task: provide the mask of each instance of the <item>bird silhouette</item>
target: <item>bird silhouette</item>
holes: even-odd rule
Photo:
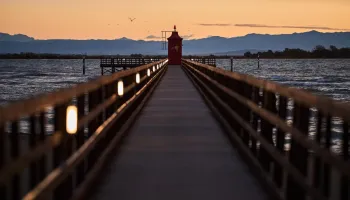
[[[130,18],[129,16],[129,20],[132,22],[137,18]]]

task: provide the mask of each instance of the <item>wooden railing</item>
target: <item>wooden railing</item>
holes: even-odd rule
[[[242,157],[246,159],[252,168],[267,187],[278,199],[299,200],[310,199],[320,200],[327,199],[337,199],[346,200],[350,199],[349,194],[350,171],[349,152],[349,138],[350,104],[336,101],[323,97],[313,95],[304,90],[287,87],[268,81],[255,78],[251,76],[230,72],[188,60],[183,60],[183,67],[208,103],[227,132],[235,147],[242,152]]]
[[[100,66],[103,67],[119,66],[122,67],[134,66],[138,66],[142,65],[147,64],[161,60],[163,59],[159,58],[146,58],[130,57],[127,57],[123,58],[101,58],[100,61]]]
[[[212,66],[216,66],[216,58],[214,57],[207,56],[205,57],[190,57],[189,60],[203,64],[209,65]]]
[[[98,172],[106,161],[108,155],[114,147],[118,145],[121,139],[133,121],[165,71],[167,66],[167,60],[163,60],[113,74],[109,76],[101,77],[96,80],[27,100],[17,102],[0,109],[0,200],[15,199],[56,199],[60,200],[77,199],[82,199],[99,173]],[[77,109],[76,130],[76,134],[68,134],[67,125],[73,122],[67,116],[67,106]]]

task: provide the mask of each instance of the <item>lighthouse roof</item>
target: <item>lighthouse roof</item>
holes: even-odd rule
[[[184,39],[179,36],[177,31],[173,31],[172,34],[168,39],[169,40],[181,40]]]

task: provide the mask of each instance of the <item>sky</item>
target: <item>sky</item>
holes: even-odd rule
[[[246,35],[250,33],[273,34],[300,32],[315,30],[322,32],[329,32],[350,31],[350,0],[214,0],[104,0],[0,0],[0,32],[12,34],[24,34],[39,39],[114,39],[124,37],[135,39],[159,39],[162,31],[171,31],[176,24],[179,35],[187,39],[201,38],[211,36],[233,37]],[[128,18],[136,18],[132,22]]]

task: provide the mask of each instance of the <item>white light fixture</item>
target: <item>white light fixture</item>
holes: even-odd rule
[[[140,74],[138,72],[136,75],[136,83],[139,84],[140,82]]]
[[[150,76],[150,69],[147,69],[147,76]]]
[[[66,132],[69,134],[76,134],[77,130],[78,119],[77,108],[76,106],[68,106],[66,112]]]
[[[122,96],[124,91],[122,90],[124,90],[123,81],[119,80],[121,81],[118,81],[118,95],[121,96]]]
[[[155,66],[153,66],[153,73],[155,70]]]

